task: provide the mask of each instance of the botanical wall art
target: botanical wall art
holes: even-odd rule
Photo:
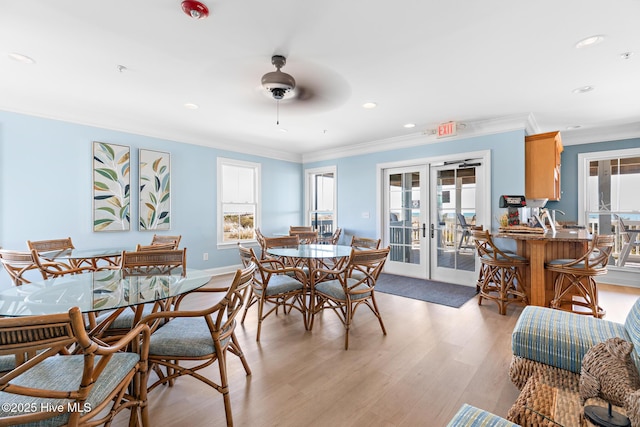
[[[139,174],[140,201],[139,202],[139,230],[166,230],[170,229],[171,220],[170,215],[170,153],[141,149],[139,151],[139,161],[140,165]]]
[[[128,231],[130,227],[130,147],[100,142],[93,142],[93,231]]]

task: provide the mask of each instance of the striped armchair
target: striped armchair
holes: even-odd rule
[[[542,371],[549,372],[549,367],[556,368],[579,375],[582,367],[582,360],[591,347],[608,339],[618,337],[634,344],[632,359],[640,372],[640,298],[635,302],[623,324],[560,310],[534,306],[526,306],[514,328],[512,335],[512,348],[513,356],[509,372],[512,382],[522,390],[531,376]],[[634,392],[627,401],[628,416],[633,420],[640,420],[640,392]]]

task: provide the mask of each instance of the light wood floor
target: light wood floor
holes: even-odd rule
[[[233,417],[237,426],[444,426],[465,402],[504,416],[518,395],[518,390],[510,381],[507,373],[511,356],[510,334],[522,308],[514,305],[508,307],[506,316],[500,316],[494,303],[488,301],[478,306],[476,297],[458,309],[385,294],[376,293],[388,334],[383,336],[376,320],[366,308],[358,312],[350,336],[350,350],[343,350],[344,329],[334,314],[329,311],[317,318],[312,332],[305,331],[299,314],[272,316],[263,323],[261,342],[256,344],[256,310],[252,307],[244,326],[237,327],[237,335],[253,371],[252,376],[246,376],[239,360],[231,354],[228,361]],[[186,377],[177,380],[173,387],[159,387],[149,394],[151,426],[223,426],[225,421],[221,394],[192,378]],[[607,319],[622,322],[634,301],[640,294],[640,289],[604,285],[600,289],[601,304],[607,311]],[[125,427],[127,414],[123,413],[113,425]],[[207,368],[208,374],[217,378],[217,365]],[[220,276],[214,282],[229,280],[229,276]]]

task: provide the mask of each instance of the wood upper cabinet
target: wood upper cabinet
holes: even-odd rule
[[[545,198],[556,201],[560,199],[561,195],[560,177],[561,171],[561,155],[563,148],[560,131],[552,132],[534,135],[525,137],[525,197],[534,199]]]

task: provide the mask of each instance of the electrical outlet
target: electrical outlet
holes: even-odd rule
[[[208,253],[203,253],[203,260],[206,261],[208,260]]]

